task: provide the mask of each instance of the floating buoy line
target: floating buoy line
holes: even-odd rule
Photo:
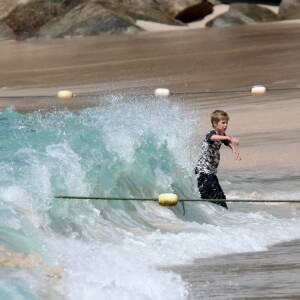
[[[276,200],[264,199],[260,200],[248,199],[178,199],[178,195],[171,193],[164,193],[160,194],[158,198],[135,198],[113,197],[105,197],[83,196],[55,196],[54,199],[69,200],[92,200],[115,201],[139,201],[146,202],[151,201],[158,202],[159,205],[164,206],[169,206],[167,207],[176,206],[180,202],[182,203],[183,211],[183,215],[185,215],[185,208],[184,203],[187,202],[219,202],[225,201],[228,203],[239,203],[237,202],[246,203],[300,203],[300,200]]]
[[[218,90],[204,90],[189,92],[172,92],[166,88],[159,88],[155,89],[153,94],[157,97],[164,97],[186,95],[186,96],[190,95],[213,94],[239,93],[247,93],[253,96],[263,96],[267,94],[267,92],[279,92],[296,90],[300,90],[300,87],[275,88],[268,88],[259,84],[248,89],[240,89]],[[75,94],[74,92],[67,90],[63,90],[54,95],[14,95],[0,96],[0,98],[6,99],[15,98],[48,98],[55,97],[61,100],[72,100],[75,96],[82,97],[88,97],[99,96],[99,92],[89,93],[83,93]],[[149,93],[140,93],[137,95],[149,95]]]
[[[54,199],[87,200],[101,200],[124,201],[154,201],[158,203],[163,206],[176,206],[180,202],[219,202],[223,201],[237,203],[237,202],[252,203],[300,203],[300,199],[298,200],[282,200],[274,199],[276,200],[266,199],[257,200],[255,199],[178,199],[178,196],[176,194],[168,193],[163,193],[165,194],[160,194],[158,198],[140,198],[110,197],[106,197],[84,196],[55,196]]]

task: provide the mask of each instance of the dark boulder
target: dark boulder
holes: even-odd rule
[[[0,7],[0,17],[7,26],[12,29],[17,39],[21,40],[29,38],[41,38],[46,37],[51,38],[55,38],[67,36],[130,33],[143,30],[135,24],[138,19],[173,25],[185,25],[167,13],[173,7],[176,2],[169,2],[154,0],[95,0],[29,0],[25,1],[21,0],[1,0]],[[181,0],[182,3],[187,1]]]
[[[13,30],[16,35],[18,39],[24,39],[32,37],[37,33],[41,26],[49,21],[59,17],[63,15],[75,5],[83,0],[50,0],[46,1],[42,0],[36,0],[34,1],[30,1],[25,4],[21,4],[17,5],[15,9],[13,9],[3,21]]]
[[[150,7],[146,7],[143,5],[132,5],[126,4],[114,3],[107,1],[97,1],[105,8],[115,12],[123,16],[127,16],[135,20],[140,20],[156,22],[164,24],[173,25],[184,25],[179,21],[169,15],[165,13]]]
[[[0,3],[0,20],[2,20],[8,16],[19,4],[20,3],[16,0],[1,0]]]
[[[202,0],[109,0],[104,2],[121,4],[133,7],[140,7],[149,8],[154,10],[159,11],[166,15],[168,15],[172,17],[175,17],[178,13],[182,11],[188,7],[199,3]]]
[[[100,2],[95,0],[78,5],[59,20],[52,21],[42,27],[38,33],[38,37],[57,38],[68,36],[87,36],[103,34],[113,34],[131,31],[141,31],[141,29],[135,25],[135,20],[127,16],[122,16],[102,6]]]
[[[136,25],[136,20],[146,20],[171,25],[178,25],[202,19],[213,11],[213,6],[219,0],[105,0],[0,0],[0,19],[3,23],[0,29],[1,40],[15,38],[20,40],[31,38],[58,38],[68,36],[79,36],[102,35],[138,32],[144,30]],[[219,27],[250,23],[275,21],[279,18],[272,11],[253,4],[231,4],[229,12],[218,17],[208,23],[207,27]],[[299,18],[299,0],[282,0],[279,11],[280,19],[290,19]],[[256,0],[260,1],[278,1],[276,0]]]

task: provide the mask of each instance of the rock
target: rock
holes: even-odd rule
[[[19,5],[17,0],[1,0],[0,7],[0,20],[2,20],[8,16],[11,12],[12,11]]]
[[[9,40],[15,40],[16,38],[15,34],[14,33],[5,23],[1,22],[0,23],[0,41]]]
[[[106,1],[100,0],[7,0],[1,0],[0,9],[0,15],[7,26],[11,28],[19,40],[35,37],[62,37],[68,35],[86,35],[123,33],[141,31],[142,29],[135,25],[135,21],[139,19],[173,25],[185,25],[166,13],[165,8],[172,11],[173,1],[148,0],[110,0]],[[185,5],[188,2],[194,2],[194,0],[177,0]],[[83,12],[79,12],[82,8]]]
[[[109,0],[105,1],[110,3],[114,2],[114,3],[118,2],[118,5],[121,1],[123,5],[127,5],[133,7],[139,7],[150,8],[161,12],[172,17],[174,17],[180,12],[189,7],[193,5],[199,4],[203,0],[118,0],[120,1],[113,0]]]
[[[253,23],[269,22],[278,20],[278,16],[273,12],[267,8],[262,7],[255,4],[231,4],[228,12],[217,17],[206,24],[207,27],[225,27],[235,25],[239,25]]]
[[[82,1],[78,0],[50,0],[46,1],[42,0],[33,0],[25,2],[21,5],[19,0],[18,4],[3,20],[14,32],[18,39],[25,39],[34,36],[43,24],[64,14],[69,10],[77,3],[77,4]]]
[[[135,24],[137,20],[142,20],[156,22],[171,25],[184,25],[184,22],[189,22],[201,19],[212,12],[213,5],[220,0],[105,0],[0,0],[0,21],[6,24],[0,26],[0,33],[1,39],[10,39],[15,36],[19,40],[38,37],[39,38],[56,38],[68,36],[73,36],[128,33],[138,32],[143,30]],[[206,25],[210,27],[218,27],[249,23],[272,21],[278,20],[276,14],[265,8],[252,4],[232,4],[228,13],[218,17]],[[295,6],[300,0],[282,0],[287,6],[283,5],[281,9],[281,19],[288,19],[298,17]],[[285,12],[288,6],[290,7],[287,17]]]
[[[278,18],[281,20],[285,20],[298,19],[300,18],[300,0],[282,0],[281,4],[279,6]]]
[[[201,5],[201,3],[204,1],[200,0],[179,0],[175,1],[170,0],[168,1],[152,1],[155,2],[161,2],[159,3],[165,2],[165,7],[161,7],[160,9],[162,9],[168,13],[169,14],[175,17],[176,16],[181,12],[190,7]]]
[[[173,25],[184,25],[183,23],[179,21],[167,14],[158,10],[152,8],[141,6],[124,5],[124,4],[109,3],[109,1],[97,1],[102,4],[101,5],[107,9],[109,9],[119,14],[120,15],[124,15],[129,17],[135,20],[140,20],[156,22],[164,24]]]
[[[201,20],[202,19],[207,15],[211,14],[213,11],[213,5],[209,2],[205,0],[202,1],[202,2],[192,6],[190,6],[185,9],[179,13],[177,14],[175,18],[185,23],[189,23],[195,21]]]
[[[57,38],[68,36],[89,36],[93,35],[119,33],[131,31],[132,32],[141,31],[141,29],[135,25],[135,20],[126,16],[122,16],[110,10],[103,7],[100,2],[96,0],[92,0],[92,1],[78,5],[73,10],[69,11],[66,15],[56,22],[50,22],[41,28],[38,34],[38,37]]]

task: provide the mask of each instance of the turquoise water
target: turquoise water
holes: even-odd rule
[[[199,124],[198,119],[184,113],[180,106],[169,101],[148,96],[138,97],[111,94],[98,99],[99,106],[74,113],[67,110],[48,112],[38,111],[23,115],[9,107],[0,114],[0,134],[1,138],[0,159],[0,215],[1,262],[0,271],[0,299],[185,299],[189,296],[187,283],[178,275],[170,271],[162,271],[160,267],[192,262],[194,258],[207,257],[220,254],[262,250],[275,243],[299,238],[300,215],[297,209],[271,205],[262,207],[250,205],[235,205],[228,212],[212,204],[186,204],[184,216],[181,204],[174,208],[160,207],[157,203],[149,202],[72,200],[54,199],[58,195],[153,198],[164,192],[174,192],[181,198],[197,198],[197,193],[193,171],[195,162],[192,156],[195,145],[192,137]],[[262,178],[258,183],[249,178],[245,181],[241,192],[236,193],[239,179],[232,173],[223,184],[230,197],[254,198],[267,196],[276,200],[279,194],[288,197],[300,196],[297,189],[265,190],[265,195],[261,192],[267,181],[285,180],[278,178]],[[48,268],[61,268],[61,276],[49,276]],[[38,259],[33,262],[28,257],[34,253]],[[21,257],[22,264],[16,262],[15,256]],[[294,174],[295,183],[298,175]]]

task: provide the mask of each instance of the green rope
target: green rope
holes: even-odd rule
[[[248,199],[178,199],[178,202],[208,202],[206,201],[213,202],[221,202],[223,201],[235,203],[237,202],[252,203],[300,203],[300,200],[276,200],[264,199],[260,200]],[[56,196],[53,198],[58,199],[63,199],[84,200],[105,200],[126,201],[154,201],[158,202],[158,198],[130,198],[108,197],[104,197],[82,196]]]
[[[158,199],[152,198],[145,198],[141,199],[137,198],[127,198],[109,197],[96,197],[90,196],[92,197],[86,196],[56,196],[53,198],[60,199],[66,199],[83,200],[109,200],[126,201],[158,201]]]

